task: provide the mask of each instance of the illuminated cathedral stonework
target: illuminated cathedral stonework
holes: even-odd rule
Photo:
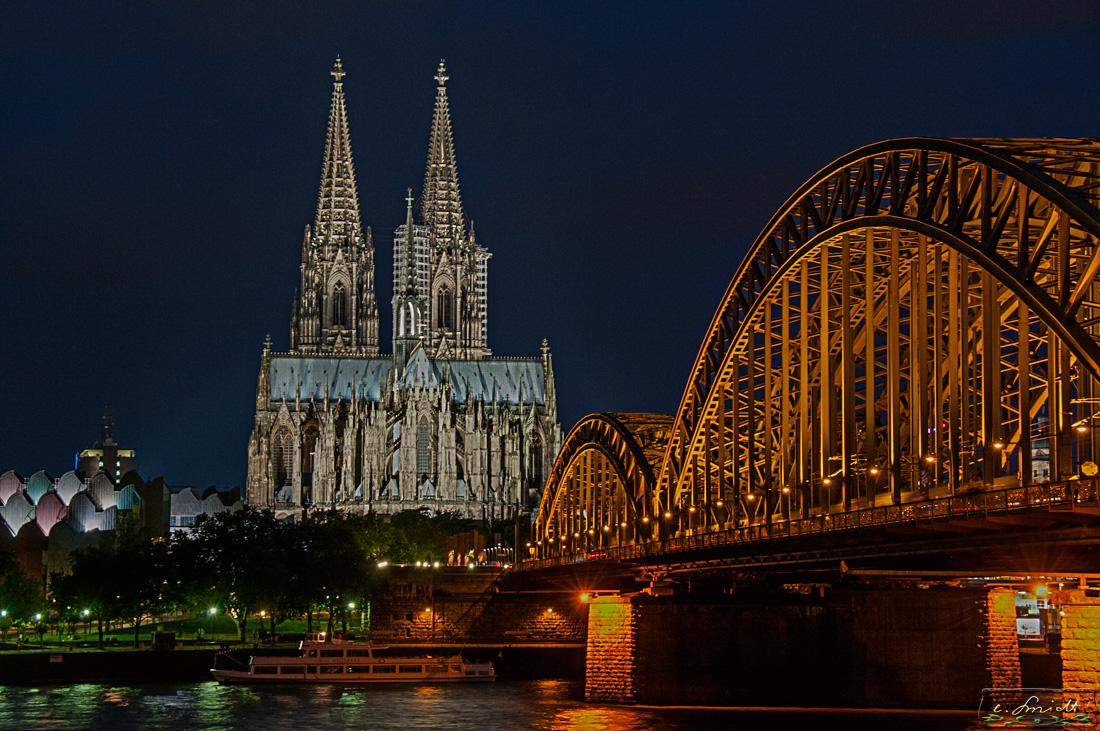
[[[316,220],[304,234],[299,289],[294,298],[289,353],[272,352],[270,338],[264,346],[256,398],[255,426],[249,442],[248,503],[286,516],[312,507],[383,513],[426,507],[474,518],[499,518],[534,507],[561,442],[551,355],[544,339],[540,357],[494,358],[487,346],[487,249],[478,244],[461,206],[443,63],[436,74],[437,90],[424,186],[417,219],[410,188],[403,223],[394,236],[393,355],[379,354],[372,231],[361,225],[342,80],[345,73],[338,58],[332,74],[335,78]]]

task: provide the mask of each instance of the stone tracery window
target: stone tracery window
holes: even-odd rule
[[[426,417],[421,417],[418,427],[417,438],[417,474],[421,475],[425,475],[429,474],[431,469],[430,438],[428,420]]]
[[[453,297],[449,287],[444,285],[437,292],[436,310],[437,314],[436,323],[437,327],[443,329],[453,329],[454,325],[454,310]]]
[[[275,488],[278,489],[291,484],[292,479],[293,451],[293,439],[290,429],[284,425],[279,428],[272,440],[272,461],[274,469]]]
[[[347,327],[347,293],[343,282],[337,282],[332,291],[332,326]]]

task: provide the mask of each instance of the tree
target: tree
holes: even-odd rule
[[[246,507],[236,511],[225,511],[212,516],[199,516],[191,535],[177,540],[172,553],[179,551],[180,558],[192,562],[184,590],[194,603],[196,599],[224,607],[237,625],[241,642],[246,639],[248,616],[271,600],[279,582],[284,581],[285,546],[288,537],[282,523],[269,511]]]
[[[0,619],[5,621],[6,626],[16,625],[21,626],[42,610],[44,603],[40,584],[25,572],[12,551],[5,547],[0,547],[0,613]]]
[[[392,516],[390,524],[393,529],[400,532],[407,539],[410,555],[394,560],[430,561],[444,559],[447,553],[447,538],[470,529],[470,522],[461,518],[457,512],[442,512],[434,515],[426,508],[398,512]]]
[[[334,511],[322,511],[313,513],[297,527],[299,554],[296,558],[298,569],[298,591],[310,607],[315,607],[328,613],[327,632],[332,633],[335,618],[345,616],[348,602],[363,598],[368,593],[370,579],[378,557],[384,554],[386,542],[386,530],[378,527],[376,516],[357,516]]]
[[[121,619],[131,622],[134,632],[134,645],[138,645],[142,622],[163,611],[173,602],[172,586],[168,583],[170,560],[168,545],[161,539],[149,539],[140,523],[126,514],[120,514],[117,528],[98,545],[78,549],[72,553],[70,574],[51,574],[51,602],[62,616],[87,609],[98,625],[99,643],[103,642],[103,623]]]

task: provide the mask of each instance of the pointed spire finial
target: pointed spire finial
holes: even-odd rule
[[[441,88],[445,86],[445,82],[450,78],[446,74],[444,61],[445,60],[441,59],[435,78]]]
[[[270,352],[272,341],[270,333],[268,333],[265,338],[264,343],[264,352],[266,353]]]
[[[411,188],[407,188],[407,195],[406,200],[407,204],[407,208],[411,211],[413,199],[411,192],[413,188],[409,187]]]
[[[341,60],[337,58],[331,73],[335,80],[328,116],[328,127],[316,218],[310,245],[321,243],[342,245],[355,241],[360,229],[359,209],[345,99],[341,81],[346,74],[343,70]]]

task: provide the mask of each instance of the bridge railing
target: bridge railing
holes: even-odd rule
[[[973,520],[1016,513],[1043,512],[1071,512],[1077,509],[1100,509],[1100,477],[1061,482],[1038,484],[910,502],[896,505],[877,506],[843,512],[715,530],[703,528],[661,539],[522,561],[516,567],[521,570],[539,569],[596,560],[624,561],[724,546],[894,525],[944,521]]]

